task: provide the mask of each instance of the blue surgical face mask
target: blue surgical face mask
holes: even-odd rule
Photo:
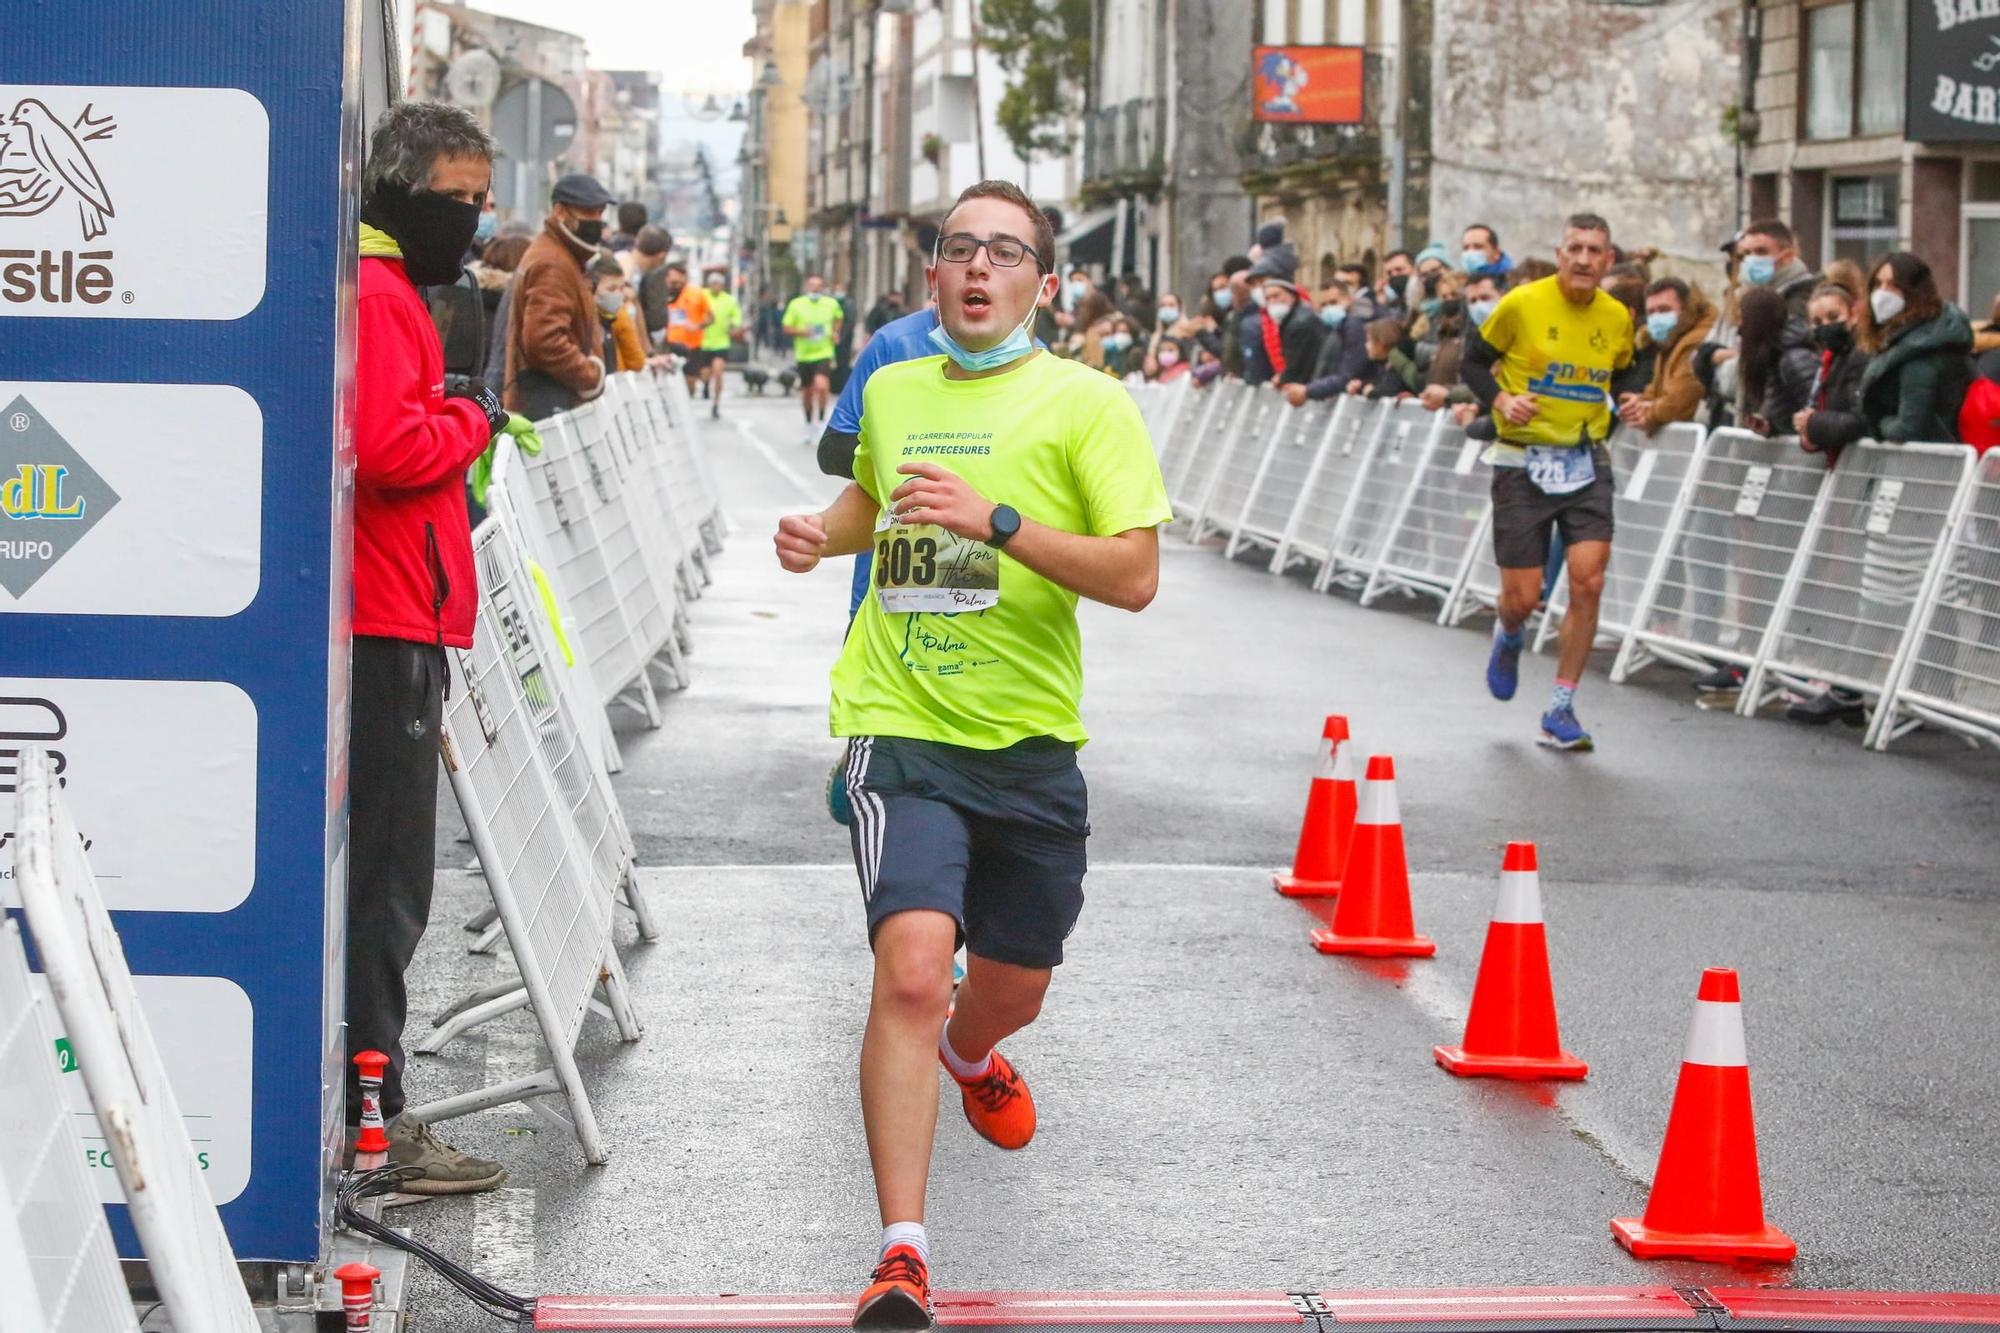
[[[1469,274],[1480,272],[1486,265],[1488,260],[1486,252],[1482,250],[1467,249],[1462,252],[1461,259],[1461,270]]]
[[[497,214],[492,212],[482,212],[475,227],[475,240],[483,242],[491,238],[497,230]]]
[[[1103,338],[1103,345],[1107,350],[1116,351],[1123,351],[1130,347],[1132,340],[1130,335],[1121,333],[1113,333]]]
[[[1664,343],[1671,335],[1679,321],[1678,312],[1653,312],[1646,316],[1646,329],[1655,343]]]
[[[1427,317],[1435,318],[1442,305],[1441,298],[1432,297],[1419,301],[1419,309]]]
[[[1467,310],[1475,326],[1482,326],[1491,315],[1497,306],[1498,302],[1494,300],[1475,300],[1468,303]]]
[[[1233,293],[1231,289],[1225,286],[1214,291],[1211,296],[1218,310],[1226,311],[1230,308],[1233,298]]]
[[[1179,320],[1181,313],[1179,306],[1161,306],[1158,310],[1158,319],[1160,324],[1164,326],[1170,326]]]
[[[1072,303],[1080,302],[1089,292],[1088,284],[1080,280],[1070,280],[1066,286],[1067,294]]]
[[[1744,258],[1742,265],[1742,276],[1747,283],[1754,285],[1765,285],[1770,283],[1775,276],[1776,262],[1773,257],[1764,255],[1749,255]]]
[[[1264,290],[1262,287],[1254,287],[1250,289],[1250,298],[1253,304],[1260,308],[1264,306],[1266,301]]]
[[[1034,350],[1033,341],[1027,330],[1038,312],[1039,292],[1036,304],[1032,304],[1023,319],[1008,336],[991,348],[975,351],[964,348],[948,333],[941,321],[929,334],[930,342],[965,370],[975,372],[990,370],[1009,363]]]
[[[1347,311],[1345,306],[1329,304],[1321,307],[1319,313],[1320,319],[1330,329],[1339,329],[1347,318]]]

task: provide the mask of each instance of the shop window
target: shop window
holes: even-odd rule
[[[1824,140],[1897,133],[1903,125],[1907,0],[1836,0],[1811,6],[1805,11],[1804,68],[1805,139]]]
[[[1893,249],[1898,241],[1898,206],[1899,176],[1893,172],[1866,176],[1835,176],[1831,181],[1831,204],[1828,237],[1828,259],[1850,258],[1865,269],[1874,258]]]

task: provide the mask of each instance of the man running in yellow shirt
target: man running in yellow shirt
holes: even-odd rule
[[[922,1329],[930,1323],[926,1185],[936,1124],[938,1063],[954,1078],[972,1129],[1002,1149],[1020,1149],[1033,1135],[1037,1118],[1026,1082],[995,1046],[1033,1021],[1083,904],[1088,797],[1075,758],[1082,741],[1079,597],[1138,612],[1152,601],[1158,582],[1157,526],[1171,517],[1159,469],[1136,405],[1118,382],[1034,348],[1027,327],[1056,292],[1050,222],[1016,185],[987,180],[967,189],[944,221],[930,274],[941,324],[929,337],[944,354],[879,367],[867,382],[852,483],[826,511],[781,519],[775,541],[782,567],[804,573],[824,558],[874,549],[874,595],[863,604],[832,675],[831,731],[849,739],[847,778],[856,818],[851,837],[875,959],[871,1006],[860,1059],[863,1116],[884,1231],[873,1279],[856,1305],[856,1329]],[[962,937],[969,960],[951,1017],[953,952]]]
[[[822,276],[813,273],[805,279],[805,291],[790,302],[782,315],[783,334],[793,339],[797,374],[800,380],[808,443],[815,442],[828,411],[830,382],[843,313],[838,301],[824,293]]]
[[[1569,601],[1561,629],[1557,677],[1549,709],[1541,719],[1543,744],[1563,750],[1590,750],[1594,742],[1574,716],[1574,694],[1592,647],[1613,532],[1613,480],[1605,440],[1614,424],[1611,407],[1620,392],[1635,391],[1633,325],[1629,310],[1598,286],[1611,262],[1610,225],[1592,213],[1569,217],[1556,253],[1557,274],[1510,290],[1481,326],[1467,333],[1461,376],[1492,415],[1498,438],[1485,457],[1492,466],[1492,528],[1502,587],[1487,681],[1493,697],[1508,701],[1516,691],[1524,622],[1539,603],[1552,530],[1560,530],[1565,542]]]
[[[711,417],[718,417],[729,353],[732,343],[741,337],[743,324],[741,309],[736,297],[728,290],[726,275],[722,269],[711,269],[706,276],[707,294],[712,320],[704,329],[700,349],[704,362],[701,372],[711,400]]]

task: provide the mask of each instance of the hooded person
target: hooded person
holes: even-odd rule
[[[1271,276],[1262,279],[1263,304],[1258,313],[1257,339],[1247,350],[1258,359],[1265,373],[1264,380],[1279,385],[1307,385],[1312,379],[1328,329],[1299,288],[1287,279]]]
[[[551,192],[551,212],[518,267],[510,312],[505,386],[507,406],[538,420],[596,397],[604,390],[605,365],[601,355],[602,335],[591,282],[585,273],[604,238],[603,213],[614,197],[589,175],[571,174],[558,179]]]

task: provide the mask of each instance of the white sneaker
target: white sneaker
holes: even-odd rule
[[[805,423],[803,438],[803,443],[808,447],[816,447],[822,432],[822,424],[810,421]]]

